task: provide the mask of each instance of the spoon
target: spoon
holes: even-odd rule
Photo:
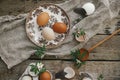
[[[85,57],[84,57],[80,60],[85,61],[88,59],[89,55],[89,53],[93,51],[93,49],[94,49],[99,46],[103,43],[111,38],[116,34],[119,32],[120,32],[120,29],[117,30],[113,32],[113,33],[102,40],[96,44],[92,46],[92,47],[87,50],[88,49],[82,48],[80,50],[80,54],[86,53]]]

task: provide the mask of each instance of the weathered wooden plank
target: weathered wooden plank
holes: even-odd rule
[[[115,36],[101,45],[95,49],[93,51],[90,56],[92,56],[89,58],[94,59],[109,60],[120,60],[120,36],[118,35]],[[89,41],[85,46],[87,49],[91,47],[93,45],[105,38],[107,35],[101,36],[102,35],[98,35],[96,36],[89,40]]]
[[[89,62],[86,62],[86,64],[79,68],[79,70],[74,67],[72,63],[73,62],[70,62],[64,61],[62,65],[62,67],[69,66],[73,67],[76,71],[76,77],[72,80],[78,80],[78,76],[80,72],[86,72],[92,75],[93,77],[94,75],[95,80],[98,80],[96,79],[101,73],[104,77],[104,80],[120,80],[120,70],[119,65],[120,67],[120,62],[111,62],[99,61],[101,62],[95,61],[96,62],[92,61],[94,62],[87,61]]]
[[[25,0],[25,12],[29,12],[37,7],[42,4],[51,3],[57,4],[58,3],[64,2],[66,0]]]
[[[111,39],[101,45],[92,51],[90,54],[89,60],[120,60],[120,35],[117,35],[115,36]],[[88,49],[93,45],[95,44],[107,36],[109,35],[97,35],[95,36],[88,41],[87,43],[84,47],[87,49]],[[68,56],[45,56],[44,60],[45,59],[71,59],[71,56],[67,55]],[[35,56],[31,56],[30,60],[31,59],[37,59],[39,58]]]
[[[19,78],[22,74],[26,68],[29,64],[29,63],[33,62],[37,62],[41,60],[35,60],[37,61],[33,60],[27,60],[23,62],[9,70],[8,70],[6,65],[0,58],[0,80],[18,80]],[[58,60],[54,61],[53,60],[49,61],[48,60],[46,61],[42,61],[45,65],[46,63],[46,68],[53,72],[54,74],[55,72],[55,70],[59,70],[61,65],[60,62],[62,61],[56,61]]]
[[[17,15],[21,13],[26,13],[30,11],[39,5],[45,3],[60,3],[66,1],[64,0],[14,0],[16,1],[10,0],[0,0],[0,16],[7,15]]]
[[[24,13],[25,5],[24,6],[25,2],[24,0],[14,0],[16,1],[10,0],[0,0],[0,16],[5,15],[16,15],[20,13]]]
[[[50,70],[51,73],[52,71],[53,77],[57,71],[58,73],[58,71],[63,69],[67,66],[69,66],[73,68],[75,70],[76,74],[74,78],[70,80],[78,80],[79,72],[87,72],[91,74],[95,77],[99,76],[100,74],[104,74],[103,75],[105,78],[105,80],[120,80],[120,70],[119,65],[120,67],[120,62],[114,62],[98,61],[87,61],[85,66],[84,64],[81,68],[77,69],[74,65],[74,63],[69,61],[53,60],[45,60],[41,61],[43,62],[48,70]],[[3,62],[3,61],[0,60],[0,80],[18,80],[18,79],[22,74],[28,65],[28,64],[32,62],[36,62],[39,60],[34,61],[36,60],[29,60],[25,61],[9,70],[8,70],[6,66]]]

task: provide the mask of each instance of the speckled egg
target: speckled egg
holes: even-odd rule
[[[55,39],[55,35],[53,30],[51,28],[47,27],[45,27],[42,31],[42,36],[47,40],[54,40]]]

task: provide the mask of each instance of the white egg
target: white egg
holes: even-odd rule
[[[33,79],[29,76],[23,76],[22,80],[31,80]]]
[[[88,16],[89,15],[93,14],[93,13],[95,10],[95,5],[92,3],[89,2],[85,4],[82,6],[83,10],[84,8]]]
[[[37,65],[38,69],[42,69],[44,65],[45,64],[39,63],[37,63]]]
[[[42,31],[42,33],[43,37],[47,40],[54,40],[55,39],[55,35],[53,30],[51,28],[47,27],[45,27]]]

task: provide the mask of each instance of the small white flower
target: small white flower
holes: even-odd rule
[[[82,63],[80,60],[76,59],[76,62],[77,64]]]
[[[37,63],[37,65],[38,69],[42,69],[44,65],[45,64],[39,63]]]

